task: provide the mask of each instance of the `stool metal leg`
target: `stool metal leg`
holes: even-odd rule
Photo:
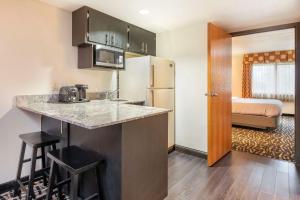
[[[103,185],[103,181],[101,177],[102,177],[100,173],[100,166],[98,166],[95,168],[96,172],[97,183],[98,193],[98,200],[104,200],[104,194]]]
[[[45,147],[41,147],[41,151],[42,161],[42,168],[45,169],[46,167],[46,160],[45,151]],[[45,172],[43,175],[43,182],[44,186],[47,186],[47,178]]]
[[[51,165],[50,170],[49,179],[47,193],[46,200],[52,200],[52,195],[54,187],[54,182],[56,171],[56,166],[57,164],[53,161],[51,161]]]
[[[71,186],[70,199],[75,200],[79,199],[78,198],[78,187],[79,175],[77,174],[75,175],[71,175]]]
[[[57,182],[60,182],[62,180],[60,170],[58,166],[57,167],[56,171],[57,177]],[[58,189],[58,191],[59,199],[63,199],[62,190],[60,186]],[[57,148],[56,149],[56,144],[53,144],[52,146],[52,150],[56,150]]]
[[[20,154],[19,160],[17,173],[16,178],[16,182],[14,188],[14,196],[18,196],[20,193],[19,189],[20,185],[19,186],[18,180],[22,179],[21,178],[22,169],[23,165],[24,156],[25,154],[26,144],[27,143],[23,142],[22,143]]]
[[[31,168],[29,178],[28,189],[27,196],[27,200],[29,200],[35,197],[33,189],[34,180],[35,176],[36,161],[37,153],[37,148],[35,147],[33,147],[32,152],[31,164]]]
[[[60,173],[60,169],[57,164],[56,168],[55,173],[56,171],[57,179],[57,183],[62,181],[62,178]],[[58,194],[59,200],[62,200],[63,198],[62,191],[62,187],[60,187],[62,186],[58,187]]]

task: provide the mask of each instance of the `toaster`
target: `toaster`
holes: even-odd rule
[[[61,87],[59,91],[59,101],[65,103],[75,103],[79,101],[78,90],[75,86],[63,86],[65,87]]]

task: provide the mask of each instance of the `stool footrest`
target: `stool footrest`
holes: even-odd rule
[[[39,169],[41,170],[36,171],[35,175],[34,180],[37,180],[42,179],[44,173],[45,175],[49,174],[46,172],[50,170],[50,167],[46,167],[48,168]],[[20,180],[24,179],[24,177],[16,180],[18,184],[22,187],[26,187],[25,186],[29,181],[30,180],[22,181]]]
[[[21,180],[16,180],[17,182],[17,184],[19,184],[21,188],[21,190],[24,190],[26,188],[24,184]],[[27,180],[27,182],[28,182],[28,181]]]
[[[68,178],[64,180],[59,182],[55,185],[55,187],[59,187],[66,184],[71,182],[71,180],[72,179]]]
[[[31,158],[27,158],[29,159],[24,159],[22,162],[24,163],[32,161],[31,160]],[[37,156],[36,159],[42,159],[42,156]]]
[[[83,199],[84,200],[89,200],[94,199],[94,198],[99,196],[99,194],[97,193],[94,194],[88,197]]]

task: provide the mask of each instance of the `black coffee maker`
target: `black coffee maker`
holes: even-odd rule
[[[76,84],[75,86],[78,90],[78,98],[80,102],[85,102],[89,101],[86,96],[86,90],[88,89],[88,85],[80,84]]]

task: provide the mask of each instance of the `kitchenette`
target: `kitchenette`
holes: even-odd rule
[[[50,168],[50,185],[56,179],[51,177],[56,173],[62,173],[62,178],[72,186],[62,189],[67,194],[72,193],[86,199],[98,189],[100,180],[103,193],[97,192],[101,198],[107,200],[131,200],[135,199],[152,200],[162,200],[168,195],[168,151],[175,147],[175,63],[169,59],[156,57],[156,34],[98,11],[89,7],[85,6],[76,10],[72,14],[72,45],[77,48],[77,70],[99,71],[113,71],[115,75],[115,86],[111,91],[95,92],[90,92],[87,84],[62,85],[57,93],[41,95],[17,95],[16,100],[16,107],[29,114],[41,115],[41,133],[57,138],[58,149],[68,150],[76,147],[102,161],[96,175],[93,171],[87,171],[74,183],[73,177],[69,180],[70,173],[65,174],[60,166],[56,169],[52,162]],[[34,198],[33,189],[29,188],[28,199]],[[34,178],[35,160],[29,178]],[[47,192],[47,200],[52,194],[52,185]],[[63,166],[68,166],[61,160],[57,161]],[[76,162],[82,162],[79,157],[75,157]],[[20,174],[15,181],[20,182]],[[54,157],[49,154],[51,159],[60,159]],[[74,193],[75,184],[78,191]],[[23,148],[20,155],[24,154]],[[61,184],[57,179],[57,185]],[[31,161],[37,159],[32,157]],[[19,174],[21,164],[19,163]],[[19,162],[23,162],[22,157]]]
[[[27,111],[42,115],[41,122],[41,127],[42,131],[48,134],[61,137],[59,147],[66,147],[75,145],[97,155],[105,160],[101,173],[104,179],[103,183],[104,197],[109,200],[122,199],[126,200],[135,199],[162,199],[167,196],[167,179],[168,175],[167,171],[168,147],[167,149],[168,115],[169,110],[166,109],[134,105],[130,102],[119,102],[107,100],[92,100],[88,102],[63,104],[65,103],[54,102],[58,99],[57,95],[33,95],[31,96],[21,96],[17,97],[17,107]],[[85,174],[81,181],[80,195],[83,197],[87,194],[89,194],[96,190],[96,185],[93,174]]]

